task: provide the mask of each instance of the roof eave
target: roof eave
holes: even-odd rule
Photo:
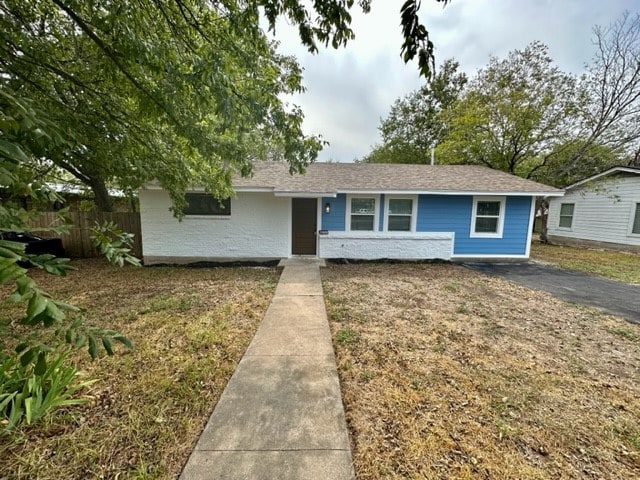
[[[640,169],[632,167],[619,167],[613,167],[605,171],[595,175],[591,176],[565,187],[565,190],[571,190],[597,179],[617,173],[630,173],[640,175]]]

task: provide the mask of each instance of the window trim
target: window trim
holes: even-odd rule
[[[629,225],[628,236],[636,237],[640,237],[640,231],[636,232],[633,231],[635,217],[640,211],[640,201],[636,200],[631,202],[630,214]]]
[[[383,231],[391,233],[415,233],[416,231],[417,218],[418,200],[418,195],[385,195],[384,206]],[[389,204],[390,200],[398,200],[400,199],[412,200],[412,209],[410,225],[410,230],[408,231],[389,230],[388,226],[389,224],[389,217],[390,213]]]
[[[506,196],[473,196],[473,202],[469,238],[503,238],[503,233],[506,205]],[[479,202],[499,202],[500,206],[500,209],[498,217],[497,232],[476,232],[477,208]]]
[[[232,214],[231,207],[231,196],[227,199],[229,202],[229,214],[202,214],[204,213],[188,214],[185,210],[184,217],[186,219],[227,219],[231,218]],[[185,201],[187,195],[206,195],[215,199],[212,195],[205,192],[197,191],[185,192]]]
[[[575,219],[576,206],[575,202],[561,202],[559,207],[558,214],[558,230],[572,231],[574,223],[573,224],[574,217]],[[562,206],[565,205],[573,205],[573,210],[571,216],[571,224],[569,227],[563,226],[560,225],[561,218],[563,217],[561,213],[562,213]],[[564,215],[564,217],[568,217],[568,215]]]
[[[346,216],[345,223],[345,231],[352,232],[358,232],[362,233],[371,232],[379,232],[379,220],[380,200],[380,196],[377,194],[351,194],[347,196],[345,215]],[[360,198],[374,198],[373,229],[374,230],[351,230],[351,203],[353,198],[357,199]]]

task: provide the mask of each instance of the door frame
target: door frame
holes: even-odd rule
[[[319,245],[320,237],[318,233],[322,225],[322,197],[298,195],[290,197],[289,208],[290,215],[289,218],[289,258],[296,256],[304,256],[300,254],[293,254],[293,230],[294,226],[293,211],[293,199],[316,199],[316,230],[315,234],[316,238],[316,250],[314,256],[319,257]]]

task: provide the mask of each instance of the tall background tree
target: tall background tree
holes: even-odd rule
[[[444,121],[448,125],[447,134],[437,149],[438,160],[444,163],[464,163],[479,164],[525,177],[531,178],[548,157],[558,153],[557,145],[569,142],[575,129],[576,115],[576,83],[573,77],[564,73],[553,63],[544,44],[535,42],[523,49],[510,52],[505,59],[491,58],[488,65],[479,71],[459,100],[443,113]]]
[[[640,15],[625,13],[608,27],[594,27],[594,57],[580,78],[561,71],[549,55],[547,46],[536,41],[523,49],[510,52],[504,59],[493,58],[467,82],[452,90],[457,97],[439,109],[434,107],[433,89],[430,83],[394,104],[388,117],[381,121],[382,143],[374,148],[364,161],[422,163],[428,161],[428,145],[434,141],[433,129],[440,133],[436,155],[438,163],[477,163],[558,186],[563,186],[619,163],[638,164],[640,156]],[[446,63],[439,74],[446,78]]]
[[[401,99],[396,100],[392,106],[389,114],[381,123],[379,128],[383,142],[377,146],[362,160],[373,163],[429,163],[431,149],[441,142],[446,134],[446,125],[441,116],[442,112],[447,109],[456,101],[467,82],[467,78],[465,74],[458,71],[459,65],[456,61],[449,59],[442,64],[435,75],[428,80],[424,86]]]

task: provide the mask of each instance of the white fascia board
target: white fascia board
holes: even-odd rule
[[[280,191],[275,191],[274,194],[277,197],[314,198],[319,198],[326,197],[337,198],[337,192],[302,192]]]
[[[600,178],[606,176],[616,173],[630,173],[640,175],[640,170],[630,167],[614,167],[605,171],[582,180],[565,187],[566,190],[573,189],[577,187]]]
[[[274,187],[231,187],[233,188],[235,192],[252,193],[270,193],[274,191]]]
[[[530,196],[539,197],[564,196],[565,192],[563,191],[537,192],[529,192],[525,191],[519,192],[508,192],[486,191],[482,192],[472,191],[462,191],[414,190],[343,190],[339,189],[337,193],[352,194],[373,194],[398,195],[460,195],[483,196]]]

